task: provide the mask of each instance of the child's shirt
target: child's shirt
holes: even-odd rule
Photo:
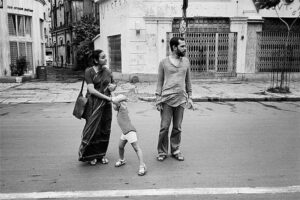
[[[129,117],[129,113],[127,108],[121,105],[118,112],[117,117],[117,121],[124,135],[125,135],[131,131],[135,131],[136,133],[136,130],[134,126],[133,126]]]

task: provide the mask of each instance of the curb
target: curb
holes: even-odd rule
[[[32,76],[33,75],[23,75],[21,76],[6,76],[2,77],[1,75],[0,79],[0,83],[21,83],[29,81],[33,79]]]
[[[193,102],[216,102],[220,101],[225,102],[232,102],[237,101],[241,102],[248,101],[268,101],[272,102],[285,101],[300,101],[300,97],[270,97],[252,98],[244,97],[238,98],[234,97],[230,98],[226,98],[210,97],[204,97],[202,98],[192,98]],[[150,102],[155,102],[155,97],[138,97],[139,100]]]

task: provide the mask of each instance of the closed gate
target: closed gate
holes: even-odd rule
[[[191,32],[187,32],[185,39],[187,47],[187,55],[190,61],[191,65],[191,71],[193,77],[201,77],[205,76],[212,77],[218,77],[222,76],[227,77],[236,76],[236,64],[237,42],[237,33],[213,33]],[[180,33],[167,33],[168,44],[170,39],[175,36],[180,37]],[[166,51],[169,53],[169,44]]]
[[[256,72],[271,72],[284,70],[290,72],[300,72],[300,33],[291,33],[288,43],[286,55],[285,52],[285,41],[288,33],[278,32],[257,32],[257,40],[256,63]],[[286,58],[286,66],[284,63]]]

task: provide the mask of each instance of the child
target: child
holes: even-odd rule
[[[123,97],[119,95],[116,99],[117,103],[113,105],[114,110],[118,111],[117,116],[117,121],[122,131],[122,134],[119,141],[119,160],[115,163],[115,167],[119,167],[125,165],[126,161],[124,157],[124,148],[127,142],[131,144],[137,155],[139,160],[139,168],[138,175],[141,176],[145,175],[147,171],[146,170],[146,166],[143,160],[143,156],[142,151],[139,145],[137,140],[137,136],[135,127],[131,124],[131,121],[128,114],[128,110],[126,104],[127,99],[123,94]]]

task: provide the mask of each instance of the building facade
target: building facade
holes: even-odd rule
[[[99,8],[100,12],[100,37],[97,38],[94,43],[95,48],[100,48],[108,53],[110,68],[115,72],[119,72],[123,74],[132,74],[136,73],[149,74],[156,74],[160,60],[169,54],[168,42],[170,37],[178,35],[186,29],[185,36],[188,48],[187,54],[190,59],[192,72],[194,76],[202,75],[207,76],[213,75],[224,76],[235,76],[238,74],[252,74],[267,71],[268,66],[265,64],[259,68],[257,59],[260,35],[259,32],[274,32],[279,30],[278,27],[285,29],[284,25],[277,17],[276,13],[273,9],[257,11],[253,1],[249,0],[190,0],[188,4],[185,26],[182,20],[182,0],[100,0]],[[289,4],[282,0],[278,7],[280,16],[287,20],[293,20],[299,13],[300,1],[295,1]],[[300,19],[295,25],[294,32],[300,32]],[[295,55],[300,54],[298,46],[296,48]],[[297,60],[294,65],[299,64],[300,60]],[[294,40],[300,43],[299,38]]]
[[[58,67],[62,67],[73,68],[75,61],[76,57],[74,52],[76,47],[73,44],[75,34],[72,27],[76,22],[80,21],[82,17],[86,15],[100,19],[99,18],[99,10],[94,8],[98,8],[93,0],[51,0],[51,12],[52,24],[51,31],[52,43],[53,61],[53,65]]]
[[[10,65],[16,65],[18,59],[22,57],[26,57],[27,67],[27,71],[24,73],[35,75],[36,69],[37,66],[45,64],[45,42],[44,25],[46,13],[46,7],[45,9],[46,2],[43,0],[3,0],[3,8],[0,8],[0,22],[2,26],[0,30],[0,76],[10,76],[11,72]]]

